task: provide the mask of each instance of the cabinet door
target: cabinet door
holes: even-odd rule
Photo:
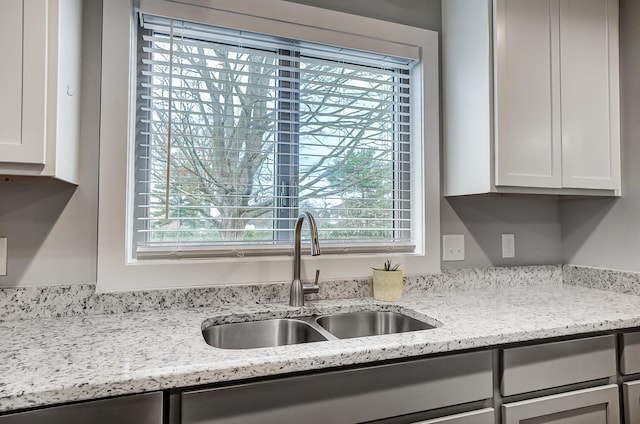
[[[620,168],[618,58],[618,0],[560,0],[560,28],[562,143],[563,186],[569,188],[620,189]]]
[[[640,380],[623,384],[624,407],[625,421],[627,423],[640,423]]]
[[[522,424],[526,423],[547,424],[620,424],[619,414],[618,385],[609,385],[607,386],[575,391],[524,401],[511,403],[503,405],[503,424]]]
[[[4,40],[3,47],[3,64],[0,68],[0,91],[3,97],[0,103],[0,162],[7,162],[33,164],[44,164],[45,157],[47,53],[47,35],[48,1],[21,1],[13,0],[0,3],[0,39]]]
[[[425,421],[416,422],[415,424],[494,424],[495,420],[495,417],[493,408],[486,408],[486,409],[464,413]]]
[[[561,187],[561,161],[560,116],[556,106],[559,102],[558,80],[559,76],[558,44],[559,30],[559,13],[558,0],[496,0],[494,45],[495,81],[495,185],[500,186],[510,186],[556,188]]]

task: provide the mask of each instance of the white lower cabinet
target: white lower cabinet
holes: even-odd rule
[[[528,424],[532,423],[539,424],[620,424],[618,393],[618,385],[605,386],[573,391],[524,401],[509,403],[502,406],[502,424]],[[632,419],[631,423],[639,422]]]
[[[485,409],[459,414],[413,423],[416,424],[494,424],[495,420],[495,413],[493,408],[485,408]]]
[[[630,424],[640,423],[640,381],[634,381],[630,382],[623,383],[623,394],[625,423]]]

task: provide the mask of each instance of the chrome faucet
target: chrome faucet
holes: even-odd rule
[[[316,222],[312,215],[308,212],[304,212],[298,216],[295,227],[294,240],[293,269],[293,280],[290,289],[290,300],[289,304],[292,306],[304,306],[304,295],[308,293],[316,293],[320,290],[318,284],[319,270],[316,270],[315,284],[305,285],[300,280],[300,269],[301,255],[300,251],[302,226],[306,216],[309,223],[311,242],[311,255],[316,256],[320,255],[320,249]]]

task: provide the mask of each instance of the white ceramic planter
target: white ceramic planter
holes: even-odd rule
[[[403,271],[401,270],[391,271],[377,270],[373,269],[373,295],[375,300],[388,301],[392,302],[400,299],[403,293]]]

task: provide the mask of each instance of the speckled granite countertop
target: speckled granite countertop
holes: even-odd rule
[[[0,324],[0,411],[4,411],[72,401],[300,371],[496,345],[514,342],[640,326],[640,297],[575,286],[554,284],[495,289],[409,294],[396,304],[376,303],[369,298],[309,302],[303,310],[280,304],[174,310],[8,321]],[[255,316],[262,318],[303,315],[370,308],[400,311],[441,324],[436,329],[400,334],[239,351],[221,350],[207,346],[201,335],[202,322],[227,322]]]

